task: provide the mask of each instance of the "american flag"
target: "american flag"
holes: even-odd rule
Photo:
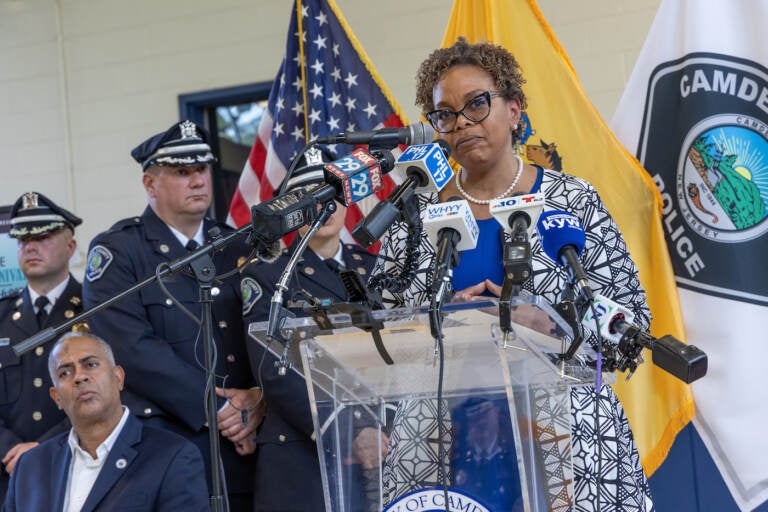
[[[333,0],[296,0],[294,6],[288,31],[285,56],[271,90],[268,105],[230,207],[228,222],[237,227],[250,222],[250,207],[256,203],[270,199],[284,178],[292,161],[312,137],[343,132],[403,126],[407,121],[350,29]],[[342,241],[352,241],[350,231],[377,201],[388,196],[395,186],[391,174],[386,176],[384,186],[378,193],[348,208],[345,228],[342,232]],[[339,156],[350,152],[351,146],[328,147]]]

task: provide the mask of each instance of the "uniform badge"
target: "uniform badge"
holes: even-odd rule
[[[362,260],[362,256],[360,254],[354,253],[353,255],[352,253],[352,258],[357,261],[361,261]]]
[[[262,297],[263,293],[260,285],[255,279],[248,277],[241,280],[242,306],[244,315],[248,314],[259,299]]]
[[[90,283],[100,279],[108,267],[114,259],[114,257],[110,251],[105,247],[100,245],[96,245],[91,250],[88,256],[88,261],[86,269],[86,278]]]
[[[70,298],[70,303],[74,305],[74,306],[78,306],[81,304],[81,300],[79,297],[75,296],[74,296]]]
[[[358,271],[359,274],[364,276],[367,273],[365,268],[363,267],[358,267],[357,271]]]

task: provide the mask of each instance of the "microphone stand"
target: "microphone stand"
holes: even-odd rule
[[[271,341],[276,340],[281,341],[285,346],[278,365],[278,375],[285,375],[290,364],[288,360],[288,352],[290,348],[290,339],[284,339],[278,332],[285,320],[293,313],[283,306],[283,295],[288,289],[288,281],[293,273],[296,265],[312,238],[319,229],[336,210],[336,200],[332,199],[323,204],[321,212],[312,223],[308,232],[302,237],[284,269],[278,282],[271,301],[267,329],[267,339]]]
[[[503,258],[504,278],[499,303],[499,316],[500,328],[503,334],[503,347],[508,349],[508,343],[513,333],[511,322],[512,298],[519,295],[523,284],[532,274],[531,248],[527,235],[527,225],[520,230],[508,240],[502,230],[503,244]]]
[[[201,328],[204,344],[205,371],[208,378],[214,375],[213,361],[214,347],[212,320],[212,305],[213,301],[212,284],[216,277],[216,271],[211,255],[251,230],[252,226],[248,224],[224,236],[219,233],[214,234],[210,242],[169,263],[159,265],[155,274],[125,289],[117,294],[57,326],[47,328],[13,346],[13,350],[17,355],[21,355],[61,335],[95,314],[109,307],[116,302],[133,294],[159,280],[178,273],[188,267],[192,270],[200,290],[199,294],[201,306]],[[208,423],[211,458],[212,493],[210,498],[213,512],[224,512],[223,477],[219,463],[220,457],[219,432],[217,421],[217,400],[214,386],[206,385],[206,418]]]

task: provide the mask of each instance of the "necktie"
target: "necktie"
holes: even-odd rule
[[[199,245],[194,239],[190,239],[186,244],[185,246],[188,251],[193,251],[199,247]]]
[[[334,273],[339,274],[339,273],[342,269],[341,265],[339,263],[336,259],[332,258],[328,258],[324,260],[324,262]]]
[[[37,310],[36,316],[38,324],[38,328],[42,329],[48,317],[48,314],[45,308],[50,302],[46,296],[42,295],[35,300],[35,306]]]

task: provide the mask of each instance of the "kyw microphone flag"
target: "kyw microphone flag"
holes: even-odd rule
[[[692,385],[697,414],[693,424],[740,510],[753,510],[768,499],[768,438],[763,434],[768,420],[768,403],[765,399],[765,372],[764,341],[768,328],[768,267],[764,264],[768,248],[768,48],[765,28],[768,23],[768,2],[741,0],[663,0],[613,119],[611,127],[630,152],[636,155],[662,194],[664,231],[679,291],[688,341],[707,352],[709,360],[708,376]],[[708,493],[712,486],[698,480],[696,493]],[[705,500],[713,510],[732,510]]]
[[[250,206],[271,198],[279,187],[291,163],[305,145],[313,137],[348,131],[374,130],[384,127],[401,127],[407,122],[398,105],[382,81],[333,0],[296,0],[293,7],[287,35],[285,55],[269,96],[268,105],[230,207],[228,222],[235,226],[241,226],[250,221]],[[366,213],[381,199],[386,198],[395,186],[392,175],[383,177],[383,186],[377,193],[348,208],[342,240],[353,242],[349,232]],[[329,147],[338,158],[350,152],[353,147],[341,144]]]

